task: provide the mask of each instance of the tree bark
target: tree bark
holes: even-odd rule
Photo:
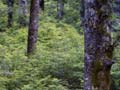
[[[44,11],[44,5],[45,1],[44,0],[40,0],[40,9]]]
[[[64,10],[64,1],[62,0],[57,0],[57,17],[58,19],[62,19],[63,18]]]
[[[13,23],[13,10],[14,0],[7,0],[8,12],[8,25],[6,26],[11,27]]]
[[[83,22],[84,16],[84,10],[85,12],[84,8],[85,10],[84,4],[84,0],[80,0],[80,17]]]
[[[84,20],[85,20],[84,24],[84,28],[85,32],[84,31],[85,37],[85,67],[84,84],[84,90],[110,90],[110,82],[111,84],[110,73],[111,67],[114,62],[112,60],[113,56],[113,52],[114,48],[112,44],[111,33],[111,19],[110,21],[111,15],[111,0],[84,0],[85,11],[84,12]]]
[[[26,26],[27,24],[27,19],[26,21],[28,11],[27,8],[27,0],[19,0],[19,22],[20,26]]]
[[[84,14],[85,9],[84,4],[84,0],[80,0],[80,17],[81,25],[79,26],[83,26],[84,24],[84,16],[85,12]]]
[[[29,26],[28,37],[28,41],[27,54],[29,55],[34,53],[35,52],[37,39],[38,28],[39,14],[39,9],[40,11],[39,7],[40,9],[39,4],[39,0],[31,0],[31,4],[30,13],[30,21]]]

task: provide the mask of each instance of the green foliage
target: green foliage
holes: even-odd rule
[[[0,83],[2,90],[19,90],[17,89],[24,90],[68,90],[68,88],[73,88],[71,84],[74,84],[75,88],[81,88],[80,83],[77,84],[76,81],[82,83],[83,67],[83,57],[80,56],[83,56],[83,41],[84,37],[79,35],[75,29],[71,26],[63,23],[57,23],[57,25],[55,21],[52,22],[48,21],[41,21],[40,24],[41,28],[40,26],[38,37],[37,50],[36,54],[31,57],[32,58],[27,58],[27,56],[25,56],[27,42],[27,28],[22,28],[18,30],[11,29],[11,30],[5,32],[1,32],[0,35],[1,35],[0,42],[0,69],[1,67],[0,74],[0,79],[1,83]],[[74,83],[70,83],[70,79],[72,82]],[[51,27],[46,27],[49,26]]]
[[[78,0],[65,0],[64,3],[65,3],[64,6],[64,15],[62,20],[61,21],[65,23],[69,24],[76,28],[77,31],[80,32],[82,31],[83,32],[81,29],[80,24],[80,14],[79,16],[80,12],[80,9],[79,11],[80,7],[80,1]],[[46,16],[49,16],[51,18],[56,18],[57,8],[57,0],[45,0],[45,7],[46,5],[45,9],[46,13],[45,11]]]

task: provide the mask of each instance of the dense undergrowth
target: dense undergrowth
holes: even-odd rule
[[[1,35],[0,42],[0,64],[1,68],[0,73],[0,90],[68,90],[68,88],[81,88],[80,84],[82,84],[83,80],[82,81],[83,69],[83,40],[83,35],[80,36],[75,29],[71,26],[66,24],[60,23],[57,24],[53,22],[46,22],[42,21],[44,22],[40,22],[41,28],[40,26],[38,37],[37,50],[36,54],[29,58],[28,59],[26,55],[25,57],[26,48],[27,42],[26,44],[27,38],[27,28],[15,29],[9,29],[5,32],[0,32],[0,37]]]

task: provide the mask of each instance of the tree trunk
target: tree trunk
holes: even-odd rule
[[[40,0],[40,9],[43,10],[44,10],[44,0]]]
[[[81,25],[79,26],[83,26],[84,24],[84,10],[85,12],[84,8],[85,10],[84,4],[84,0],[80,0],[80,17]]]
[[[37,39],[38,28],[39,14],[39,9],[40,11],[39,7],[40,9],[39,4],[39,0],[31,0],[31,4],[30,13],[30,21],[29,26],[28,39],[28,43],[27,54],[29,55],[34,53],[35,52]]]
[[[85,10],[84,4],[84,0],[80,0],[80,17],[83,22],[84,16],[84,8]]]
[[[14,0],[7,0],[8,10],[8,27],[11,27],[13,23],[13,10]]]
[[[26,26],[27,24],[27,19],[26,21],[27,15],[27,11],[28,13],[27,6],[27,0],[19,0],[19,22],[20,26]]]
[[[58,0],[57,3],[57,17],[58,19],[62,19],[63,18],[64,8],[64,4],[63,0]]]
[[[111,33],[111,20],[110,22],[111,14],[111,0],[84,0],[85,11],[84,15],[85,23],[84,21],[85,39],[85,67],[84,84],[84,90],[110,90],[110,85],[111,81],[110,78],[110,73],[111,67],[114,62],[112,60],[113,54],[113,50],[114,48],[112,44]]]

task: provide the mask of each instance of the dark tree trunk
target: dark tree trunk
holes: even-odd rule
[[[27,15],[27,11],[28,13],[27,6],[27,0],[19,0],[19,22],[20,26],[26,26],[27,24],[27,19],[26,21]]]
[[[31,4],[30,13],[30,21],[29,26],[28,39],[28,43],[27,54],[29,55],[34,53],[35,52],[37,39],[38,28],[39,14],[39,7],[40,9],[39,4],[39,0],[31,0]]]
[[[40,9],[43,10],[44,10],[44,0],[40,0]]]
[[[84,21],[85,39],[85,69],[84,82],[85,80],[84,86],[84,90],[110,90],[110,84],[111,82],[110,77],[110,73],[111,67],[114,62],[112,60],[113,54],[113,50],[114,48],[112,44],[111,33],[111,20],[110,22],[111,14],[111,6],[110,4],[112,3],[111,0],[84,0],[85,11],[84,15],[85,23]]]
[[[84,24],[84,13],[85,9],[84,4],[84,0],[80,0],[80,17],[81,25],[79,26],[83,26]]]
[[[80,0],[80,15],[82,22],[84,18],[84,8],[85,10],[84,4],[84,0]]]
[[[64,10],[64,1],[62,0],[57,0],[57,17],[58,19],[62,19],[63,18]]]
[[[14,0],[7,0],[8,10],[8,27],[11,27],[13,23],[13,10]]]

